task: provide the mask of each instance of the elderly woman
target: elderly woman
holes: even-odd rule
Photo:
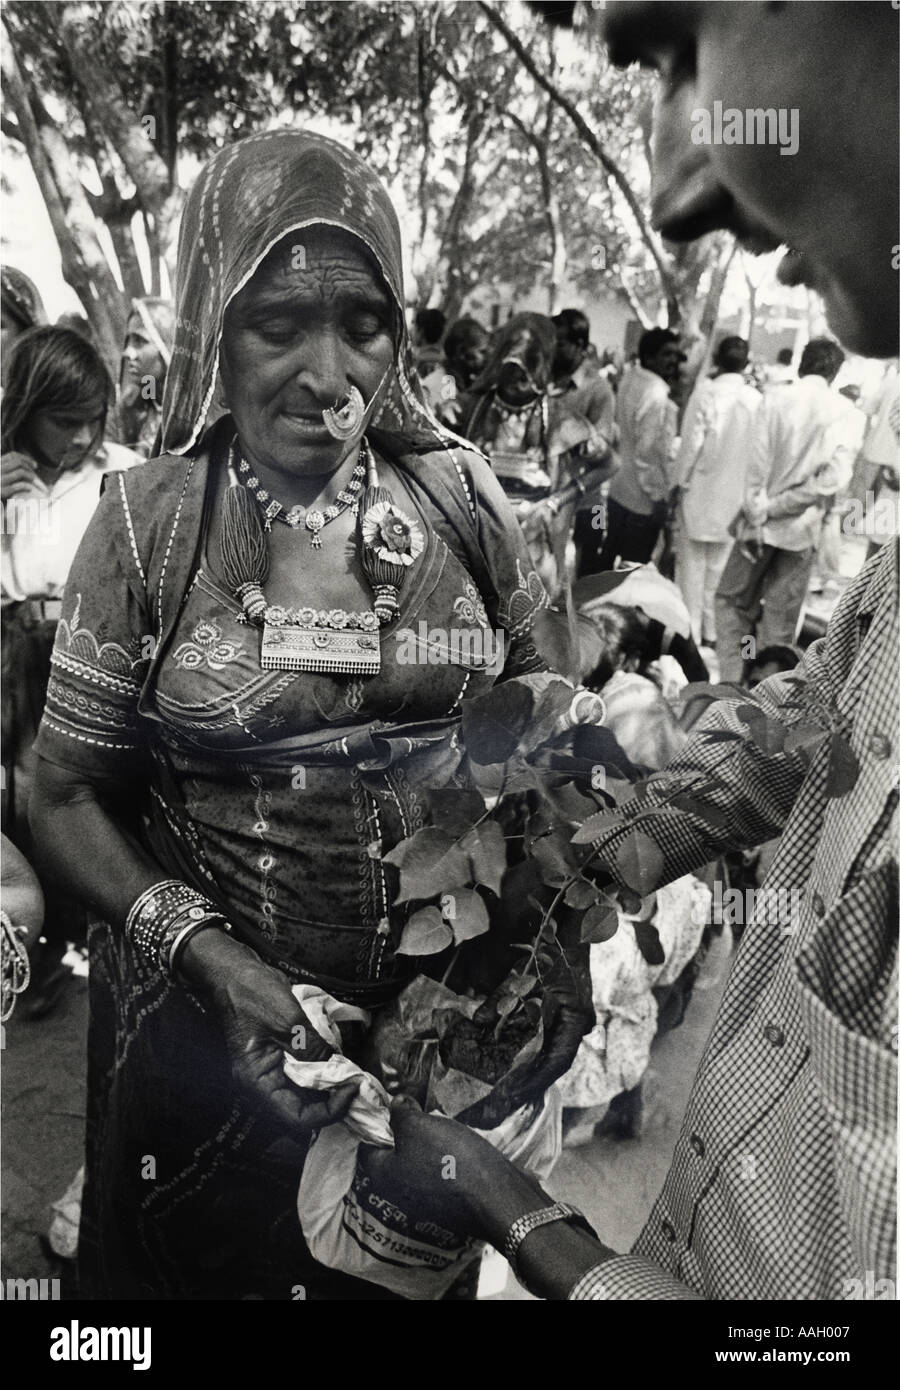
[[[296,1180],[311,1133],[341,1117],[353,1094],[302,1092],[284,1077],[284,1049],[310,1061],[326,1055],[290,986],[312,981],[343,1001],[373,1009],[394,997],[418,966],[395,952],[405,910],[392,908],[382,855],[429,818],[429,790],[464,776],[458,736],[461,699],[487,689],[497,674],[480,661],[400,664],[397,632],[426,626],[504,629],[507,680],[543,669],[529,638],[533,611],[547,602],[503,493],[483,459],[452,445],[413,391],[403,311],[399,227],[383,186],[356,156],[321,136],[284,130],[253,136],[217,154],[200,174],[185,207],[179,247],[176,335],[163,409],[165,456],[111,481],[70,576],[40,747],[43,765],[35,829],[45,863],[104,920],[92,934],[86,1186],[81,1241],[82,1290],[85,1297],[290,1299],[301,1284],[309,1297],[374,1297],[373,1289],[311,1264],[296,1218]]]
[[[586,417],[574,417],[563,396],[551,394],[553,364],[557,349],[557,333],[552,319],[528,312],[515,315],[493,335],[488,363],[461,403],[455,426],[461,434],[486,451],[523,528],[536,571],[553,597],[563,589],[567,577],[566,548],[572,533],[577,503],[598,474],[596,464],[578,457],[575,451],[593,435]]]

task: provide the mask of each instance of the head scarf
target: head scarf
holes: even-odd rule
[[[0,301],[5,316],[14,319],[24,330],[47,323],[47,317],[39,292],[31,280],[22,272],[10,266],[4,266],[0,272]]]
[[[172,346],[175,328],[175,306],[170,300],[152,297],[132,298],[131,311],[139,317],[147,335],[159,354],[166,368],[170,366],[172,355]]]
[[[556,331],[551,318],[537,313],[522,312],[514,315],[493,334],[489,348],[489,357],[483,372],[470,388],[473,392],[484,393],[496,387],[503,363],[511,359],[521,364],[532,379],[539,394],[544,394],[550,384],[552,364],[556,347]]]
[[[358,155],[322,135],[285,129],[252,135],[219,152],[204,166],[186,201],[180,229],[176,286],[176,332],[163,401],[163,449],[174,454],[188,453],[224,408],[216,403],[219,350],[225,310],[236,294],[246,285],[269,252],[286,235],[317,224],[333,225],[357,236],[378,264],[396,309],[395,360],[384,397],[371,423],[384,443],[393,444],[397,452],[433,450],[457,439],[439,425],[418,393],[405,320],[399,223],[387,192],[375,174]]]

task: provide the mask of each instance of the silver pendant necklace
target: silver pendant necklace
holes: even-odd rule
[[[248,490],[258,503],[263,513],[265,530],[271,531],[273,521],[279,521],[294,529],[299,528],[302,523],[311,534],[311,549],[321,549],[321,532],[323,528],[356,502],[363,483],[366,467],[364,442],[360,449],[360,456],[349,481],[337,494],[335,502],[323,509],[315,508],[304,511],[303,507],[295,506],[288,509],[261,486],[260,480],[252,473],[249,463],[240,455],[238,462],[238,470]]]

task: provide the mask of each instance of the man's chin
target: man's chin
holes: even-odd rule
[[[900,329],[895,292],[884,296],[873,296],[870,285],[866,285],[865,292],[850,293],[831,279],[817,286],[824,301],[828,327],[846,351],[866,357],[877,358],[892,358],[900,353]]]

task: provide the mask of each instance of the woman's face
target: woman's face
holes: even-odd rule
[[[333,471],[358,443],[358,439],[335,441],[323,424],[322,411],[341,402],[351,385],[357,388],[368,408],[394,362],[392,303],[388,290],[360,240],[334,227],[315,226],[289,234],[270,252],[248,284],[234,298],[226,311],[220,353],[220,371],[228,407],[234,418],[243,452],[252,466],[264,466],[276,472],[314,475]]]
[[[126,327],[126,335],[120,365],[120,394],[124,404],[131,405],[141,398],[148,401],[161,399],[161,387],[166,371],[165,364],[156,347],[148,336],[140,315],[135,312],[129,317]],[[148,393],[151,381],[153,394]]]
[[[103,413],[92,414],[87,420],[82,414],[63,409],[42,409],[32,413],[25,432],[25,448],[41,466],[59,471],[67,471],[75,468],[83,461],[99,436],[103,423]]]

